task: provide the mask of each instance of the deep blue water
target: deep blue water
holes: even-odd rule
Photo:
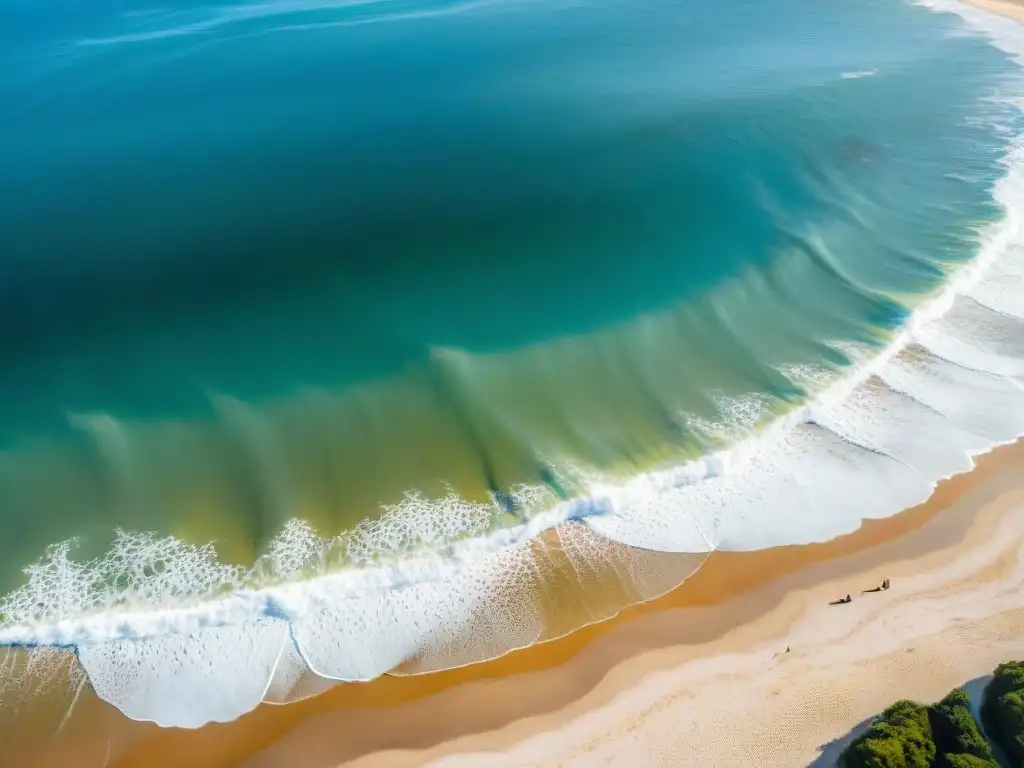
[[[48,542],[118,526],[174,528],[192,513],[176,506],[177,492],[200,481],[220,490],[224,514],[259,546],[294,510],[267,500],[267,463],[280,468],[289,493],[305,496],[310,473],[323,480],[330,529],[405,490],[473,475],[481,487],[500,490],[543,473],[546,459],[567,456],[602,467],[647,460],[652,446],[695,447],[677,414],[714,415],[711,393],[763,392],[783,403],[805,394],[778,373],[783,362],[844,361],[824,340],[880,340],[906,317],[912,297],[934,288],[977,251],[976,229],[999,213],[990,197],[1007,141],[990,123],[1016,119],[989,98],[1013,67],[979,37],[948,35],[953,19],[884,0],[713,3],[702,0],[465,3],[412,0],[390,2],[98,3],[0,0],[0,428],[9,466],[0,479],[0,515],[16,518],[19,533],[0,547],[16,564]],[[262,433],[226,424],[220,395],[241,401],[255,421],[312,390],[342,399],[339,411],[273,416]],[[125,430],[116,452],[76,421],[81,414],[102,414]],[[714,290],[762,270],[766,278],[738,304],[715,303]],[[622,328],[658,311],[679,316],[640,341]],[[147,427],[179,423],[203,449]],[[800,258],[795,274],[770,271],[785,258]],[[538,346],[573,337],[576,352]]]

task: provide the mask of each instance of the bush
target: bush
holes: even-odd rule
[[[993,679],[985,689],[982,711],[982,718],[988,732],[992,738],[1003,750],[1014,766],[1024,766],[1024,662],[1011,662],[999,665],[995,671]]]
[[[936,763],[944,768],[998,768],[998,764],[992,759],[979,758],[968,754],[955,754],[944,756]]]
[[[955,689],[940,702],[928,708],[932,731],[938,757],[936,764],[940,768],[960,768],[964,766],[975,766],[987,768],[999,768],[993,758],[991,749],[970,712],[969,696],[961,689]]]
[[[1000,768],[993,756],[992,747],[982,733],[971,713],[969,698],[962,689],[955,689],[939,702],[927,707],[905,700],[897,702],[884,711],[865,732],[845,749],[838,762],[839,768]],[[987,733],[1003,750],[1013,768],[1024,768],[1024,662],[1010,662],[999,666],[985,691],[981,714]]]
[[[931,728],[927,709],[913,702],[904,700],[895,703],[885,710],[869,729],[846,749],[840,759],[841,768],[930,768],[936,756],[936,747],[932,739]]]

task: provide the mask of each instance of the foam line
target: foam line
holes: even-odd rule
[[[309,675],[311,671],[298,651],[294,643],[288,640],[284,642],[281,654],[277,661],[272,678],[263,697],[263,701],[269,703],[282,704],[297,700],[303,680]]]
[[[234,625],[205,628],[189,634],[175,634],[82,645],[78,649],[78,657],[98,696],[116,705],[128,717],[139,720],[151,720],[161,725],[193,728],[210,721],[230,721],[256,707],[265,695],[287,640],[287,625],[281,621],[264,617],[254,617]]]
[[[465,657],[465,638],[473,638],[472,653],[494,657],[535,642],[542,630],[539,614],[528,598],[521,598],[529,561],[528,549],[522,545],[488,554],[441,579],[415,584],[379,595],[336,603],[324,602],[292,623],[294,641],[312,670],[323,677],[346,681],[371,680],[417,656],[428,666],[459,666],[477,659]]]
[[[953,363],[982,372],[1018,379],[1024,375],[1024,337],[1021,336],[1019,318],[1009,317],[985,306],[966,296],[960,296],[948,314],[922,329],[919,335],[919,343],[933,354]]]

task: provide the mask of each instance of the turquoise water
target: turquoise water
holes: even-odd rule
[[[0,519],[0,582],[13,590],[47,545],[78,537],[80,561],[110,549],[117,528],[216,546],[220,559],[249,565],[269,551],[290,519],[306,520],[322,538],[403,513],[411,520],[398,534],[343,539],[301,555],[293,571],[260,562],[258,579],[220,572],[165,594],[137,587],[172,556],[152,552],[129,579],[107,566],[88,578],[106,597],[48,604],[45,587],[27,616],[8,604],[9,621],[45,624],[115,606],[121,611],[174,602],[375,562],[374,546],[391,558],[506,529],[568,504],[611,539],[652,550],[699,551],[652,524],[661,507],[624,513],[597,490],[727,449],[794,409],[897,337],[915,309],[978,255],[984,236],[1006,213],[994,194],[1021,117],[1011,102],[1020,72],[1010,58],[954,16],[885,0],[716,4],[705,0],[502,2],[268,0],[224,5],[0,1]],[[773,534],[725,543],[741,549],[797,536],[802,524],[783,515]],[[430,503],[451,494],[484,506],[472,513],[410,504],[409,492]],[[767,502],[756,510],[763,529],[772,529],[776,509]]]

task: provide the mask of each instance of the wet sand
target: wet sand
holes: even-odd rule
[[[667,749],[681,765],[686,753],[675,736],[689,730],[703,753],[712,746],[700,729],[735,720],[736,733],[717,739],[718,749],[747,743],[749,754],[771,755],[765,765],[807,765],[819,745],[837,737],[888,702],[903,695],[931,695],[991,669],[997,661],[1024,655],[1013,643],[1024,636],[1024,597],[1011,588],[997,600],[981,600],[981,615],[964,618],[966,625],[932,626],[922,620],[944,613],[934,609],[936,590],[995,589],[1013,559],[1008,553],[983,553],[987,541],[1013,542],[1024,517],[1024,444],[1018,443],[979,458],[976,470],[942,483],[929,502],[889,519],[868,521],[856,532],[827,543],[749,553],[714,553],[696,575],[668,595],[561,639],[518,651],[494,661],[424,676],[383,678],[368,684],[342,684],[318,697],[286,706],[265,705],[235,722],[186,731],[129,721],[84,688],[66,720],[64,697],[50,697],[53,706],[18,726],[18,738],[5,740],[22,766],[219,766],[415,766],[431,764],[524,766],[593,764],[630,758],[630,765],[662,765],[654,753]],[[759,726],[806,711],[830,711],[829,718],[804,717],[790,756],[764,751],[779,736]],[[952,584],[939,571],[980,556],[981,569]],[[889,593],[859,596],[888,576],[894,583]],[[729,707],[750,699],[764,703],[757,711],[732,712]],[[827,602],[848,592],[857,595],[852,605],[828,607]],[[729,765],[729,753],[716,751],[714,765]],[[828,707],[816,692],[828,684]],[[875,653],[897,641],[904,648]],[[938,605],[962,606],[958,596]],[[759,732],[763,742],[749,742]]]

